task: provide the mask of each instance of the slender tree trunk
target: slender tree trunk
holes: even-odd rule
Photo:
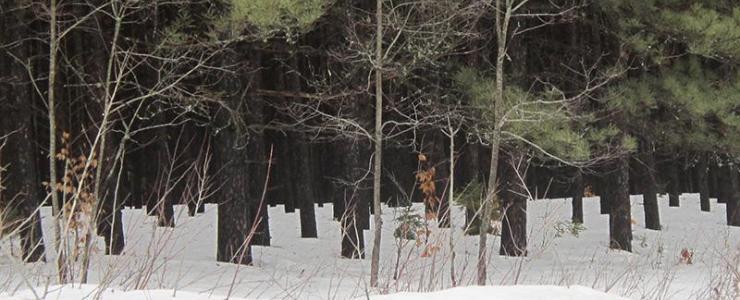
[[[251,219],[258,219],[252,240],[253,245],[271,246],[271,238],[269,222],[269,216],[267,204],[267,199],[263,199],[263,190],[255,187],[260,187],[264,185],[264,181],[268,175],[265,161],[268,155],[264,131],[257,132],[249,132],[247,149],[251,164],[249,177],[251,189],[250,188]],[[265,124],[264,118],[265,100],[260,97],[251,97],[247,103],[248,108],[247,117],[247,122],[251,124]],[[251,81],[251,87],[262,87],[263,83],[263,72],[260,70],[254,72]],[[257,51],[253,54],[254,68],[256,69],[264,62],[262,52]]]
[[[454,204],[455,188],[455,135],[457,134],[457,130],[453,130],[452,125],[448,124],[449,142],[449,176],[447,208],[443,213],[447,214],[448,228],[454,228],[454,227],[450,213],[449,205]],[[455,271],[455,260],[456,254],[454,244],[454,230],[449,230],[449,245],[451,253],[450,258],[450,274],[453,288],[457,285],[457,281]]]
[[[301,192],[296,194],[300,212],[300,225],[301,237],[306,238],[314,238],[318,237],[317,232],[317,228],[315,212],[315,204],[313,188],[311,180],[309,159],[311,158],[309,146],[299,137],[294,133],[289,134],[296,137],[291,140],[295,141],[294,148],[291,152],[293,156],[293,163],[294,169],[292,172],[294,176],[292,182],[295,190]]]
[[[342,153],[341,149],[346,149],[346,147],[341,146],[337,143],[332,143],[326,146],[329,150],[324,155],[323,161],[331,166],[331,177],[326,177],[326,180],[330,182],[334,193],[332,193],[333,207],[333,216],[335,221],[341,221],[345,214],[346,209],[345,205],[346,199],[346,188],[343,183],[334,178],[348,178],[346,172],[343,172],[348,169],[347,160],[339,159],[347,154]],[[337,169],[342,171],[335,173]]]
[[[670,161],[669,164],[669,186],[668,184],[669,192],[669,207],[679,207],[680,203],[679,198],[681,193],[680,188],[679,169],[677,161]]]
[[[341,257],[356,259],[365,257],[364,237],[364,233],[358,221],[359,218],[358,207],[362,202],[360,199],[360,188],[354,182],[363,176],[364,165],[360,162],[361,157],[360,153],[361,151],[358,139],[353,137],[351,141],[347,141],[348,145],[344,146],[345,152],[345,174],[347,174],[346,183],[344,186],[344,211],[340,219],[342,240],[341,245]]]
[[[487,276],[487,237],[491,222],[490,218],[493,204],[495,200],[497,191],[497,174],[499,155],[499,142],[500,132],[497,131],[494,135],[492,143],[492,150],[490,165],[490,172],[484,201],[481,208],[482,212],[479,236],[479,250],[477,270],[478,279],[477,282],[478,285],[485,285]]]
[[[632,252],[631,242],[632,240],[631,215],[631,206],[629,192],[629,170],[628,155],[626,154],[617,159],[616,164],[616,171],[613,176],[612,192],[613,196],[610,210],[609,226],[610,248]]]
[[[497,174],[501,137],[501,130],[503,126],[503,121],[499,119],[503,116],[502,102],[503,104],[504,90],[504,61],[506,57],[507,47],[509,20],[512,12],[512,3],[507,1],[504,13],[501,0],[495,0],[495,22],[497,42],[495,89],[494,96],[491,103],[494,109],[494,119],[496,123],[491,136],[491,150],[490,171],[487,185],[486,196],[482,206],[481,226],[479,236],[479,243],[477,267],[477,285],[485,285],[487,281],[487,238],[491,215],[492,205],[496,197],[497,189]]]
[[[438,133],[434,133],[435,139],[433,143],[434,148],[433,153],[435,157],[439,157],[438,161],[443,163],[437,169],[438,176],[440,179],[439,186],[443,192],[440,196],[438,206],[436,210],[437,222],[438,228],[450,228],[450,203],[446,193],[450,193],[449,184],[453,176],[449,167],[449,163],[445,163],[448,159],[445,148],[446,141],[443,135]]]
[[[700,153],[695,169],[697,178],[700,197],[700,205],[701,211],[710,211],[710,202],[709,198],[710,196],[708,176],[707,155],[706,153]]]
[[[578,223],[582,224],[584,222],[583,211],[583,196],[584,190],[583,175],[579,168],[574,171],[573,183],[572,188],[572,223]]]
[[[710,198],[713,198],[717,199],[719,194],[719,182],[718,169],[714,160],[710,161],[708,159],[708,180],[709,184]]]
[[[56,142],[56,98],[55,100],[56,84],[57,59],[59,43],[57,32],[57,0],[50,0],[49,13],[50,20],[49,50],[49,73],[48,80],[47,99],[49,126],[49,154],[50,186],[55,188],[58,178],[56,160],[57,149]],[[54,217],[54,242],[57,253],[56,261],[59,283],[63,284],[67,282],[68,274],[66,267],[66,254],[63,250],[61,229],[60,224],[62,203],[60,201],[58,193],[52,188],[51,194],[52,210],[52,214]]]
[[[0,103],[0,112],[3,116],[0,120],[1,136],[8,136],[1,154],[3,159],[0,163],[4,170],[1,193],[3,201],[0,206],[4,211],[7,224],[15,223],[19,224],[25,222],[19,229],[22,250],[23,260],[27,262],[45,261],[45,247],[42,237],[41,217],[37,209],[41,204],[38,185],[36,187],[37,177],[37,168],[34,157],[35,151],[32,127],[33,111],[28,85],[14,81],[9,94],[2,95],[8,98],[4,103]],[[14,78],[20,81],[27,81],[23,67],[12,63],[11,71]],[[64,264],[60,264],[58,269],[60,282],[66,280]],[[57,191],[51,191],[53,195]]]
[[[294,213],[296,206],[296,200],[298,192],[294,190],[294,186],[290,179],[292,176],[291,170],[293,167],[291,148],[295,142],[290,141],[283,137],[279,137],[280,141],[278,145],[280,153],[278,169],[279,178],[276,178],[275,182],[279,182],[278,192],[280,196],[279,198],[284,206],[284,213]]]
[[[612,202],[612,199],[610,199],[611,194],[610,190],[611,180],[614,180],[609,176],[603,175],[599,179],[599,188],[598,188],[600,204],[600,214],[610,214],[610,206]],[[607,170],[613,167],[612,163],[607,163],[607,167],[605,169]]]
[[[720,168],[720,193],[719,197],[726,203],[726,215],[727,225],[732,226],[740,226],[740,191],[738,191],[737,174],[737,170],[733,164],[725,163]]]
[[[382,127],[383,121],[382,117],[383,103],[382,75],[383,61],[383,50],[382,46],[383,26],[382,18],[383,14],[382,0],[376,0],[376,45],[375,68],[375,129],[374,142],[375,144],[373,170],[373,201],[374,225],[373,246],[371,256],[371,277],[370,284],[373,288],[378,286],[378,280],[380,253],[382,226],[381,197],[382,161],[382,142],[383,136]]]
[[[525,183],[519,178],[525,178],[525,172],[521,165],[522,154],[515,154],[508,157],[504,170],[503,184],[501,193],[502,205],[502,221],[501,242],[499,254],[506,256],[527,256],[527,201],[527,194]],[[519,171],[515,166],[519,166]]]
[[[264,181],[269,174],[267,174],[267,169],[264,162],[266,155],[262,139],[262,134],[257,134],[253,133],[256,137],[248,147],[250,155],[253,159],[250,177],[250,198],[251,212],[250,219],[258,218],[254,230],[252,241],[253,245],[267,246],[271,246],[271,238],[269,222],[269,216],[267,204],[267,199],[263,199],[263,190],[256,188],[264,185]]]
[[[467,171],[472,173],[470,178],[471,184],[481,184],[484,180],[483,176],[480,173],[478,167],[480,163],[479,151],[480,149],[477,144],[472,144],[467,147],[467,154],[465,162]],[[470,207],[465,207],[465,235],[475,235],[479,234],[480,226],[480,212],[478,212],[474,209]]]
[[[96,74],[95,78],[102,82],[102,86],[94,90],[96,99],[101,100],[102,105],[98,105],[96,115],[99,115],[98,128],[91,150],[99,164],[95,169],[93,188],[93,206],[90,226],[97,226],[97,235],[105,236],[106,248],[106,253],[112,253],[113,241],[122,241],[122,223],[117,212],[116,203],[112,201],[115,197],[116,189],[110,189],[111,195],[101,194],[101,188],[105,192],[108,188],[110,175],[115,165],[118,161],[117,157],[108,153],[115,153],[110,136],[111,111],[115,97],[111,89],[118,78],[114,74],[114,65],[122,21],[121,17],[115,19],[113,34],[108,54],[101,50],[93,60],[99,63],[91,73]],[[86,283],[89,270],[90,256],[93,240],[92,232],[87,231],[86,236],[83,257],[83,265],[81,275],[81,282]],[[88,161],[82,176],[91,167]],[[103,44],[99,49],[105,49],[107,45]],[[78,188],[83,187],[80,183]],[[121,250],[124,245],[120,245]]]
[[[645,219],[645,225],[647,229],[657,230],[661,230],[659,209],[657,197],[657,184],[655,170],[655,164],[653,144],[643,140],[642,146],[643,160],[639,165],[643,168],[642,176],[645,178],[641,185],[642,189]]]
[[[100,198],[97,198],[99,203],[97,217],[97,234],[104,237],[106,255],[120,255],[123,251],[125,244],[123,229],[121,208],[122,204],[119,195],[119,184],[118,180],[120,173],[121,164],[125,162],[123,158],[118,156],[115,152],[114,145],[118,144],[111,140],[112,137],[110,133],[103,133],[108,137],[101,140],[101,151],[106,151],[107,153],[100,152],[99,157],[101,162],[96,170],[101,172],[100,183],[99,183],[101,191],[97,191]]]

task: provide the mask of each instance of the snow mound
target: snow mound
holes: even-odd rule
[[[374,300],[438,300],[453,299],[476,300],[504,299],[509,300],[539,300],[543,299],[558,300],[589,300],[593,299],[610,300],[619,300],[628,299],[597,291],[583,286],[572,286],[568,287],[558,286],[519,285],[515,286],[474,286],[453,288],[436,292],[424,293],[409,293],[407,292],[395,294],[369,297]]]

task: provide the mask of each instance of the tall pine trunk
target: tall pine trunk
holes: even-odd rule
[[[505,157],[503,169],[502,189],[499,193],[502,201],[502,221],[501,242],[499,254],[506,256],[527,256],[527,194],[525,183],[520,178],[525,178],[526,167],[521,165],[522,161],[522,155],[516,153]]]
[[[647,229],[657,230],[661,230],[659,209],[657,197],[657,186],[655,166],[654,152],[652,143],[645,141],[641,142],[643,158],[641,163],[638,164],[644,169],[641,175],[645,178],[642,182],[642,189],[645,220],[645,225]]]
[[[584,223],[583,208],[583,198],[584,188],[583,175],[580,169],[576,169],[574,172],[571,195],[572,193],[572,217],[571,219],[572,223]]]
[[[450,159],[445,147],[447,143],[444,135],[435,132],[433,135],[434,136],[433,151],[433,156],[437,158],[434,161],[437,166],[437,172],[439,192],[439,201],[436,213],[437,219],[437,226],[440,228],[450,228],[450,203],[446,193],[451,193],[449,183],[451,182],[453,174],[450,171],[449,159]]]
[[[247,149],[251,164],[249,177],[250,187],[249,191],[250,203],[251,219],[255,220],[256,226],[254,229],[254,234],[251,242],[255,245],[267,246],[271,246],[271,238],[269,222],[269,216],[266,195],[267,191],[264,191],[264,182],[269,179],[268,184],[274,179],[271,175],[267,173],[268,164],[273,164],[268,156],[275,152],[267,153],[275,150],[267,146],[264,131],[249,132],[248,139]],[[253,96],[247,99],[248,110],[246,113],[248,124],[258,124],[260,125],[265,123],[265,100],[263,97]],[[264,61],[262,51],[255,51],[250,58],[252,64],[252,68],[259,70],[251,72],[251,82],[249,87],[253,89],[258,89],[264,87],[263,70],[259,69]]]
[[[214,148],[220,176],[219,181],[222,185],[217,196],[218,210],[217,233],[217,261],[228,262],[239,264],[252,264],[250,236],[253,213],[249,210],[252,206],[249,199],[250,183],[248,176],[249,172],[249,154],[244,144],[247,133],[237,125],[244,119],[240,108],[242,100],[238,92],[226,98],[224,104],[229,110],[219,107],[215,114],[216,121],[221,129],[214,137]],[[225,90],[234,91],[241,91],[240,79],[235,76],[230,76],[223,81]],[[230,53],[227,58],[227,64],[236,63],[236,54]]]
[[[19,229],[22,250],[23,260],[28,262],[45,261],[45,246],[43,242],[41,220],[38,208],[41,204],[41,199],[37,182],[37,168],[34,157],[35,151],[32,127],[33,109],[28,86],[19,82],[15,82],[4,95],[7,100],[0,103],[0,112],[3,116],[0,120],[1,136],[8,136],[2,149],[0,166],[7,168],[2,173],[3,187],[0,208],[4,209],[8,223],[24,224]],[[27,81],[23,67],[10,62],[12,75],[18,80]]]
[[[720,191],[719,198],[726,203],[726,215],[727,225],[732,226],[740,226],[740,193],[738,190],[738,185],[737,181],[738,177],[736,168],[733,164],[723,163],[720,169]]]
[[[600,214],[610,214],[610,206],[613,200],[610,198],[612,194],[610,191],[610,186],[612,185],[611,180],[614,180],[610,176],[602,175],[598,180],[598,188],[600,208]],[[612,163],[607,163],[606,169],[609,169],[612,165]]]
[[[677,159],[669,162],[669,168],[668,172],[669,180],[668,188],[669,200],[669,207],[679,207],[680,203],[680,193],[681,195],[680,187],[679,168]]]
[[[710,212],[710,194],[708,177],[707,154],[705,153],[700,153],[695,168],[699,191],[700,197],[700,207],[701,211]]]
[[[610,185],[611,189],[610,194],[612,194],[610,206],[609,231],[610,248],[632,252],[632,248],[631,243],[632,239],[631,216],[631,207],[629,191],[629,171],[628,154],[623,154],[615,161],[616,172],[611,176],[613,181]]]
[[[374,144],[373,179],[373,191],[372,210],[374,217],[374,223],[373,246],[371,254],[371,277],[370,284],[373,288],[378,286],[378,278],[382,229],[381,196],[382,162],[383,146],[383,134],[382,130],[383,118],[383,89],[382,85],[383,53],[382,41],[383,37],[383,0],[376,0],[376,32],[375,80],[375,111]]]
[[[484,176],[481,173],[479,168],[480,162],[479,152],[481,148],[476,144],[471,144],[466,147],[466,154],[464,162],[465,166],[465,171],[469,172],[470,182],[467,184],[479,185],[483,185],[485,180]],[[480,212],[477,212],[473,207],[465,207],[465,235],[477,235],[480,229]]]
[[[358,138],[353,138],[341,147],[345,150],[344,160],[346,178],[343,188],[343,211],[340,219],[341,227],[340,227],[342,239],[341,244],[341,257],[350,258],[356,259],[365,257],[364,233],[359,222],[359,206],[363,203],[360,199],[361,188],[354,182],[363,176],[364,165],[361,161],[360,146]]]
[[[294,169],[292,169],[293,177],[292,183],[295,191],[297,191],[296,195],[300,213],[300,225],[301,237],[306,238],[314,238],[318,237],[317,232],[317,228],[315,212],[315,203],[313,187],[311,178],[310,159],[312,158],[309,146],[297,133],[292,133],[288,135],[293,137],[294,147],[291,151]]]

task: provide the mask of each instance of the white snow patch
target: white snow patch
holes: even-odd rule
[[[587,287],[577,286],[566,287],[558,286],[534,286],[520,285],[518,286],[474,286],[453,288],[436,292],[424,293],[400,293],[389,295],[372,296],[370,299],[377,300],[442,300],[453,299],[476,300],[504,299],[511,300],[540,300],[544,299],[553,300],[590,300],[594,299],[607,300],[623,300],[624,298],[596,291]]]
[[[589,300],[593,299],[610,300],[622,300],[627,298],[611,295],[581,286],[564,287],[560,286],[531,286],[521,285],[519,286],[477,286],[459,287],[435,292],[423,293],[409,293],[405,292],[387,295],[379,295],[369,296],[373,300],[441,300],[454,299],[477,300],[499,299],[516,300],[539,300],[543,299],[556,300]],[[115,300],[147,299],[152,300],[196,300],[225,299],[225,296],[169,290],[144,290],[122,291],[111,289],[106,289],[101,292],[96,285],[88,285],[76,286],[67,285],[49,287],[44,291],[37,291],[26,290],[16,293],[12,296],[5,294],[0,294],[3,300],[36,300],[38,296],[43,299],[70,300],[86,299]],[[247,300],[239,297],[228,297],[232,300]],[[357,299],[367,299],[362,297]]]

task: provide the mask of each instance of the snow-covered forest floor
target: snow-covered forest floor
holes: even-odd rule
[[[404,210],[385,208],[381,262],[380,288],[369,289],[369,260],[352,260],[339,258],[340,233],[338,221],[332,221],[332,206],[328,204],[316,209],[319,239],[300,239],[298,214],[285,214],[281,206],[269,208],[272,247],[253,246],[254,266],[241,266],[215,262],[217,206],[207,204],[205,214],[188,217],[184,206],[176,206],[176,228],[156,228],[156,217],[148,217],[144,211],[125,209],[123,217],[127,242],[125,255],[104,257],[102,240],[93,258],[91,284],[80,288],[54,286],[55,276],[54,259],[50,257],[52,241],[48,207],[42,210],[47,256],[47,263],[23,264],[17,261],[18,245],[0,244],[0,299],[31,299],[46,296],[50,299],[78,299],[104,290],[103,299],[169,298],[174,295],[178,299],[221,299],[230,294],[233,299],[341,299],[364,298],[368,295],[436,291],[452,287],[450,229],[438,229],[432,222],[429,246],[438,250],[429,256],[421,255],[425,247],[412,241],[401,244],[392,235],[397,225],[394,221]],[[524,258],[510,258],[493,255],[488,264],[489,285],[554,285],[573,288],[543,287],[506,287],[457,289],[430,296],[398,295],[379,299],[406,299],[485,298],[497,295],[511,295],[510,299],[590,299],[607,297],[595,291],[606,292],[614,298],[647,299],[729,299],[736,285],[740,229],[725,226],[725,207],[712,199],[711,213],[700,212],[698,194],[683,194],[680,207],[668,207],[667,197],[659,197],[663,231],[645,230],[641,196],[632,196],[633,234],[633,253],[608,250],[608,216],[599,214],[598,198],[584,198],[585,228],[576,231],[570,223],[570,199],[537,200],[528,203],[529,255]],[[454,277],[458,286],[473,285],[475,280],[478,237],[462,235],[464,212],[458,208],[453,208]],[[493,238],[489,247],[491,253],[498,253],[499,238]],[[691,265],[681,258],[683,249],[692,253]],[[372,232],[366,230],[366,245],[370,244]],[[423,208],[417,203],[413,210],[421,215]]]

